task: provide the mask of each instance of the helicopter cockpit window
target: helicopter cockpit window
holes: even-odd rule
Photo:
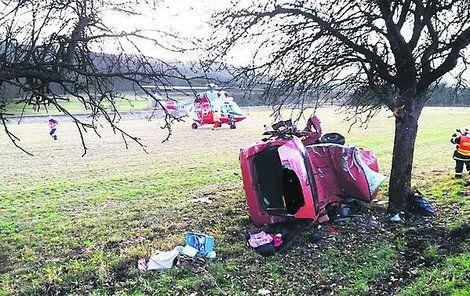
[[[221,110],[222,116],[228,116],[228,115],[231,111],[231,107],[229,103],[225,102],[221,107]]]
[[[230,105],[229,103],[227,109],[229,110],[227,111],[233,114],[237,114],[239,115],[243,114],[242,110],[241,109],[235,102],[231,102]]]

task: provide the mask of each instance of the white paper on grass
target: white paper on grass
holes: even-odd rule
[[[188,256],[192,257],[196,256],[196,255],[198,251],[197,249],[191,246],[187,245],[185,245],[183,249],[182,253]]]
[[[169,269],[173,267],[173,264],[174,260],[179,254],[178,250],[173,250],[165,252],[159,252],[156,254],[151,256],[149,259],[147,266],[147,270],[156,270]]]

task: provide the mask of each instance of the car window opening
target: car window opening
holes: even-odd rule
[[[298,212],[301,207],[305,205],[304,199],[299,179],[296,173],[292,170],[288,168],[282,167],[277,148],[278,147],[266,150],[255,157],[253,162],[254,170],[254,174],[257,180],[257,188],[262,205],[268,213],[284,216],[291,216]]]

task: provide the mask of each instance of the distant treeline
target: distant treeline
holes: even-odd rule
[[[457,106],[455,107],[464,106],[470,106],[470,89],[460,89],[456,90],[455,88],[447,87],[440,87],[433,92],[427,104],[429,106]]]
[[[460,89],[456,90],[455,88],[444,86],[440,86],[434,90],[429,99],[426,106],[458,107],[470,107],[470,89]],[[255,93],[245,94],[235,96],[236,100],[240,106],[255,106],[266,105],[266,103],[260,92]],[[331,100],[326,103],[333,105],[342,105],[342,101],[335,101],[333,97]],[[312,105],[314,103],[312,100]]]
[[[432,93],[427,103],[427,106],[444,106],[453,107],[451,106],[459,107],[470,106],[470,89],[460,89],[456,92],[455,88],[441,86]],[[234,97],[236,102],[241,106],[257,106],[268,105],[263,96],[261,91],[257,91],[250,92],[248,91],[228,89],[229,93]],[[21,93],[14,87],[4,85],[0,87],[0,101],[11,102],[21,97]],[[126,81],[122,81],[120,82],[116,81],[115,85],[115,90],[119,92],[132,92],[137,88],[132,82]],[[343,102],[335,101],[333,97],[328,103],[332,105],[341,105]],[[193,86],[204,86],[207,82],[201,80],[196,82]],[[312,100],[312,105],[314,105],[314,100]]]

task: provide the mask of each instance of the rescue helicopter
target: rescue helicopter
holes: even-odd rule
[[[167,111],[173,113],[179,113],[183,111],[189,118],[193,120],[192,129],[196,129],[200,126],[209,124],[214,126],[214,128],[222,127],[223,124],[227,124],[231,129],[236,129],[236,123],[245,119],[246,117],[242,110],[230,95],[225,91],[221,90],[217,90],[217,85],[211,83],[206,85],[206,87],[172,87],[179,90],[189,89],[193,90],[198,89],[205,89],[206,91],[199,93],[197,93],[192,101],[168,101],[164,106]],[[145,86],[149,88],[156,88],[153,86]]]

